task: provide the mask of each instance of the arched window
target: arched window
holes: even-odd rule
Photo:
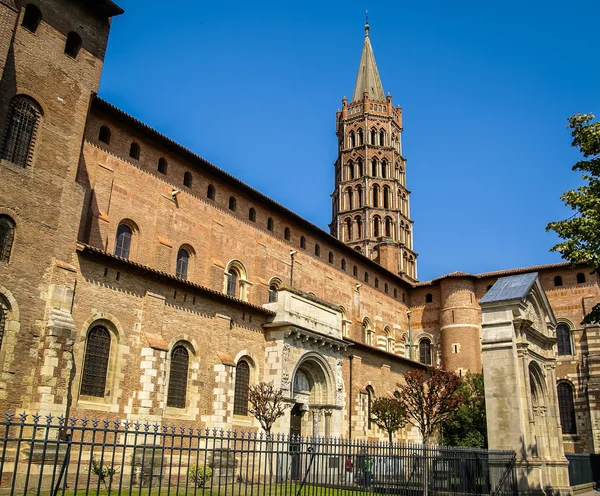
[[[358,186],[356,192],[357,199],[358,203],[358,208],[362,208],[363,205],[362,188],[361,186]]]
[[[584,273],[578,273],[576,277],[577,277],[577,283],[580,284],[584,283],[586,282],[586,278]]]
[[[358,268],[355,264],[353,267],[353,276],[356,277],[358,276]]]
[[[236,212],[237,204],[235,197],[233,197],[233,196],[229,198],[229,210]]]
[[[334,254],[331,252],[329,252],[328,258],[328,262],[331,264],[335,263],[334,262]]]
[[[256,213],[255,209],[251,207],[249,210],[249,220],[252,222],[256,222]]]
[[[397,288],[394,288],[393,294],[394,298],[397,298]]]
[[[384,286],[384,292],[387,294],[389,290],[389,288],[388,283],[385,283]]]
[[[353,237],[353,230],[352,223],[351,219],[347,218],[345,222],[346,224],[346,237],[347,241],[352,241]]]
[[[405,303],[406,303],[406,293],[403,292],[402,295],[402,302]]]
[[[392,222],[391,218],[387,217],[385,220],[385,236],[390,237],[392,236]]]
[[[38,7],[32,4],[28,4],[25,9],[25,10],[21,26],[33,33],[35,33],[41,21],[42,16],[41,12]]]
[[[377,133],[375,129],[372,129],[370,135],[370,141],[372,145],[376,145],[376,139]]]
[[[433,297],[431,293],[427,293],[425,297],[425,301],[426,303],[430,303],[433,302]]]
[[[350,161],[348,164],[348,178],[349,180],[353,180],[355,177],[354,164]]]
[[[86,341],[84,363],[81,382],[81,395],[104,398],[105,394],[109,361],[111,341],[110,334],[106,327],[98,325],[92,328],[88,333]]]
[[[369,274],[370,273],[366,272],[364,274],[364,280],[367,284],[369,281]]]
[[[352,130],[350,133],[350,145],[353,149],[356,145],[356,137],[354,132]]]
[[[347,191],[348,203],[348,207],[350,210],[353,209],[353,191],[352,189],[348,189]]]
[[[556,287],[563,286],[562,276],[555,276],[554,279],[554,286]]]
[[[373,159],[371,163],[372,169],[372,176],[375,177],[377,176],[377,163],[376,159]]]
[[[165,158],[161,157],[158,162],[158,166],[157,169],[159,173],[167,175],[167,162]]]
[[[385,343],[385,348],[387,352],[392,353],[393,353],[394,343],[393,335],[391,329],[387,325],[384,330],[385,338],[386,342]]]
[[[300,248],[305,249],[306,249],[306,240],[304,236],[301,236],[300,241]]]
[[[250,375],[250,365],[244,360],[240,360],[236,367],[235,389],[234,396],[234,409],[233,411],[234,415],[239,415],[246,416],[248,413],[248,398]]]
[[[109,127],[104,125],[100,127],[98,140],[106,144],[110,144],[111,132]]]
[[[379,134],[379,142],[380,146],[385,146],[385,133],[382,129]]]
[[[191,188],[192,186],[192,175],[189,171],[184,173],[183,183],[185,187]]]
[[[189,252],[185,249],[181,248],[178,253],[177,260],[176,273],[176,277],[185,280],[187,279],[188,271],[190,256]]]
[[[82,39],[77,33],[72,31],[68,33],[65,45],[64,53],[75,59],[77,56],[82,46]]]
[[[359,217],[355,217],[355,219],[357,226],[357,239],[362,239],[363,235],[362,230],[362,221],[361,217],[357,216]]]
[[[267,230],[272,232],[274,229],[274,223],[273,219],[269,217],[267,221]]]
[[[374,282],[375,288],[379,288],[379,281],[377,277],[376,277]]]
[[[37,103],[29,97],[21,95],[17,95],[11,101],[7,120],[5,137],[2,150],[2,159],[6,160],[24,167],[30,164],[33,154],[34,145],[38,127],[42,114],[41,109]]]
[[[291,237],[291,232],[288,226],[284,230],[284,239],[288,241],[290,241]]]
[[[227,292],[228,296],[234,297],[234,298],[238,296],[238,289],[239,273],[236,268],[230,268],[228,277],[227,282]]]
[[[420,340],[419,345],[419,355],[420,359],[419,359],[421,363],[427,365],[431,365],[432,362],[431,357],[431,343],[429,339],[425,338]]]
[[[357,132],[357,145],[359,146],[363,145],[364,142],[363,137],[363,132],[362,128],[358,128],[360,129]]]
[[[130,254],[131,244],[133,233],[132,229],[126,224],[120,224],[117,230],[115,248],[115,255],[122,258],[129,259]]]
[[[557,326],[556,332],[557,344],[558,355],[572,355],[571,338],[571,333],[569,327],[565,324],[561,324]]]
[[[315,246],[315,255],[318,257],[320,257],[320,246],[321,245],[317,244]]]
[[[380,189],[378,185],[375,185],[372,190],[373,194],[373,207],[379,207],[379,201]]]
[[[12,249],[14,239],[14,235],[15,225],[13,220],[9,217],[4,215],[0,215],[0,262],[9,262]]]
[[[179,345],[172,350],[169,374],[169,380],[167,400],[167,406],[181,409],[186,408],[187,385],[189,364],[189,353],[185,346]]]
[[[360,157],[357,161],[358,171],[358,177],[362,177],[364,175],[363,170],[363,163],[361,158]]]
[[[575,413],[573,393],[573,387],[568,383],[562,382],[557,385],[557,393],[559,406],[560,418],[563,434],[576,434],[577,432],[575,417]]]
[[[376,238],[380,236],[380,218],[377,216],[376,215],[373,219],[373,233]]]
[[[341,261],[341,269],[344,271],[346,271],[346,261],[347,260],[343,259]]]
[[[367,425],[368,429],[372,429],[372,403],[375,397],[375,394],[373,389],[371,386],[367,386],[366,390],[367,396]]]
[[[385,186],[383,189],[383,204],[385,209],[389,209],[390,208],[390,204],[389,200],[390,196],[390,192],[389,187]]]
[[[387,178],[387,163],[384,159],[381,164],[382,178]]]
[[[272,284],[271,284],[269,288],[268,303],[275,302],[277,301],[277,293],[278,289],[276,285]]]
[[[138,143],[134,142],[133,141],[130,145],[130,149],[129,154],[130,157],[136,159],[134,160],[139,160],[140,156],[140,147]]]
[[[215,187],[211,184],[209,184],[207,190],[207,198],[214,201],[216,196],[216,192]]]

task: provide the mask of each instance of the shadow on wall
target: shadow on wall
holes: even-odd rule
[[[540,487],[530,487],[531,474],[536,470],[540,471],[542,467],[543,461],[539,456],[537,444],[527,444],[522,434],[520,438],[521,447],[517,454],[518,488],[519,493],[527,492],[529,494],[537,494],[549,496],[561,496],[561,491],[550,486]],[[534,479],[539,479],[543,482],[543,478],[541,473]]]

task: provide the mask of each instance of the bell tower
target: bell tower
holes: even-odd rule
[[[366,256],[378,262],[387,269],[404,277],[410,281],[417,281],[416,254],[413,249],[413,222],[410,218],[409,198],[410,192],[406,186],[406,160],[402,155],[401,135],[402,131],[402,109],[393,106],[391,95],[385,96],[375,60],[369,34],[370,26],[365,24],[365,38],[354,93],[350,102],[344,97],[342,101],[342,109],[337,112],[336,129],[338,140],[338,157],[335,163],[335,187],[332,197],[332,222],[330,226],[331,234]]]

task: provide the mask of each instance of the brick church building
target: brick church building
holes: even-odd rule
[[[292,406],[275,427],[280,432],[343,436],[358,439],[386,439],[368,419],[372,398],[392,393],[406,371],[436,365],[461,373],[482,370],[482,313],[479,302],[500,278],[536,272],[554,314],[555,355],[544,379],[559,402],[563,441],[567,451],[600,453],[600,330],[580,324],[585,313],[600,301],[599,279],[590,266],[562,263],[479,274],[456,272],[428,281],[418,281],[406,163],[402,153],[402,111],[382,89],[367,26],[354,93],[337,114],[338,143],[331,225],[328,233],[96,95],[112,18],[124,12],[109,0],[0,0],[0,328],[0,411],[22,411],[250,430],[259,426],[248,414],[248,387],[259,380],[275,382]],[[396,434],[398,439],[418,440],[416,432],[406,429]]]

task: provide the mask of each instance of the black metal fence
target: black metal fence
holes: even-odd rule
[[[566,457],[569,463],[569,480],[571,486],[575,486],[594,482],[598,485],[600,482],[600,455],[596,454],[565,454]]]
[[[212,430],[103,420],[73,419],[7,414],[0,424],[0,493],[59,495],[90,494],[240,496],[345,496],[353,493],[413,495],[484,494],[514,496],[517,492],[514,452],[464,449],[408,444],[396,444],[317,438],[301,438],[279,435],[268,438],[261,434]]]

